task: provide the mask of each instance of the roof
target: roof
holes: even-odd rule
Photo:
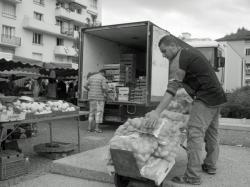
[[[208,47],[218,47],[218,42],[210,40],[196,40],[192,41],[184,41],[193,47],[205,47],[203,48]]]
[[[250,40],[250,31],[244,28],[240,28],[242,29],[238,29],[236,33],[233,33],[229,35],[227,35],[222,38],[217,39],[216,41],[235,41],[246,40]]]

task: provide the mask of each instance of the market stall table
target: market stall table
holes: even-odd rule
[[[6,140],[9,135],[10,137],[11,133],[4,137],[3,132],[4,127],[11,126],[15,126],[14,130],[12,131],[13,133],[15,129],[18,128],[19,125],[24,124],[28,124],[42,122],[46,122],[49,124],[50,132],[50,141],[51,145],[53,143],[52,134],[52,121],[57,120],[63,119],[76,117],[77,118],[77,122],[78,140],[78,152],[80,152],[80,125],[79,120],[80,122],[80,116],[87,116],[88,114],[88,112],[83,111],[79,111],[75,113],[66,114],[68,113],[66,111],[65,114],[57,115],[46,117],[45,116],[43,117],[31,119],[29,119],[18,121],[0,122],[0,144],[1,146],[2,142]],[[0,149],[1,151],[1,147]]]

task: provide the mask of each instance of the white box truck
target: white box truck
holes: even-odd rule
[[[143,116],[147,112],[153,109],[159,102],[167,88],[168,81],[169,67],[168,60],[163,57],[158,47],[158,43],[161,38],[166,35],[170,35],[169,32],[148,21],[144,22],[138,22],[103,26],[91,28],[86,28],[82,29],[80,34],[79,75],[79,93],[78,104],[81,108],[86,106],[86,92],[84,89],[84,85],[87,80],[87,76],[89,72],[96,72],[103,68],[106,64],[117,64],[120,62],[120,58],[126,54],[132,54],[136,56],[135,65],[135,80],[143,77],[146,83],[143,88],[144,92],[144,98],[139,102],[128,100],[130,101],[106,101],[104,119],[106,121],[123,122],[128,118],[139,116]],[[191,46],[176,37],[181,46],[190,48]],[[138,97],[143,97],[139,95]]]

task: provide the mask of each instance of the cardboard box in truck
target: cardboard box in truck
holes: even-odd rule
[[[142,116],[147,112],[153,109],[159,102],[166,90],[168,82],[168,78],[169,64],[167,59],[163,57],[158,47],[158,43],[161,38],[166,35],[170,35],[169,32],[148,21],[143,22],[139,22],[104,26],[91,28],[85,28],[81,30],[80,39],[79,87],[79,105],[81,108],[81,103],[85,103],[86,99],[84,99],[84,87],[83,87],[87,80],[87,74],[90,72],[96,72],[103,68],[106,69],[109,75],[109,83],[113,84],[118,82],[125,87],[128,87],[132,95],[121,101],[118,99],[114,101],[110,100],[106,102],[105,109],[104,120],[119,121],[124,121],[130,117]],[[190,46],[177,38],[177,39],[183,47],[190,47]],[[117,73],[121,71],[119,75]]]

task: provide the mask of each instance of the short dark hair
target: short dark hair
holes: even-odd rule
[[[161,44],[164,43],[166,45],[170,45],[174,43],[176,45],[178,45],[176,40],[173,36],[169,35],[166,35],[162,37],[159,42],[158,44],[159,48]]]

